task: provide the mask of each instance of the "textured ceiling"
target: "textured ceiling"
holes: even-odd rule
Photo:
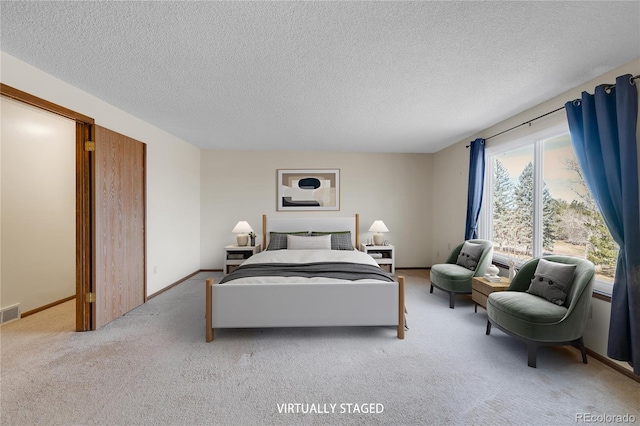
[[[202,148],[223,149],[364,151],[375,152],[435,152],[640,56],[640,2],[111,2],[1,2],[1,28],[0,49]]]

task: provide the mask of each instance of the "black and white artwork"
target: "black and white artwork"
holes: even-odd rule
[[[288,169],[279,169],[277,175],[277,211],[307,211],[320,210],[325,211],[336,210],[340,210],[339,202],[340,198],[339,190],[340,186],[339,177],[340,172],[339,169],[312,169],[308,170]]]

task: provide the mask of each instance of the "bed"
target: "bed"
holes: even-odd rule
[[[206,280],[206,342],[214,341],[214,329],[231,328],[310,327],[363,326],[392,326],[396,328],[398,339],[405,339],[404,277],[400,276],[390,281],[384,279],[385,274],[370,256],[356,250],[287,250],[267,250],[253,256],[228,276],[235,275],[227,282],[214,284],[212,279]],[[359,215],[353,217],[271,218],[263,217],[263,248],[267,248],[272,236],[274,242],[284,234],[312,232],[330,237],[332,244],[337,240],[336,233],[349,235],[353,247],[358,247]],[[334,264],[347,262],[364,275],[347,277],[339,274],[350,272],[343,269],[334,277],[318,276],[322,272],[302,270],[308,266],[323,269],[327,262]],[[284,271],[290,266],[296,270],[288,276],[283,276],[276,271]],[[327,241],[325,236],[316,241]],[[344,235],[339,238],[344,243]],[[250,273],[247,269],[257,269]]]

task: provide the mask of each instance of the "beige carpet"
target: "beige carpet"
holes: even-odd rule
[[[204,342],[204,279],[211,274],[203,273],[166,292],[96,332],[74,333],[74,301],[1,327],[1,425],[76,424],[128,425],[133,424],[218,424],[241,425],[266,424],[470,424],[479,425],[524,424],[576,424],[576,415],[609,416],[630,414],[640,423],[640,384],[593,359],[585,366],[574,348],[541,348],[536,369],[528,368],[525,345],[495,329],[490,337],[485,335],[486,313],[482,308],[475,315],[470,299],[458,299],[455,311],[448,308],[448,296],[439,290],[429,294],[427,271],[397,271],[407,276],[407,301],[409,330],[404,341],[396,339],[394,328],[358,328],[217,330],[215,343]],[[282,413],[283,403],[288,410],[317,412]],[[353,412],[356,407],[361,411],[374,407],[374,413]]]

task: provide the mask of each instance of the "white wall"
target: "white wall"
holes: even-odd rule
[[[466,202],[468,167],[468,150],[464,147],[470,141],[480,137],[486,138],[563,106],[568,101],[580,98],[583,91],[592,93],[597,85],[615,82],[616,77],[626,74],[636,75],[640,73],[640,59],[636,59],[580,86],[563,93],[552,99],[485,130],[434,154],[434,172],[439,184],[434,186],[432,204],[440,206],[433,211],[433,250],[435,262],[443,261],[448,246],[463,239],[466,216]],[[592,315],[588,322],[584,337],[586,346],[600,354],[606,356],[610,310],[610,303],[594,299]],[[561,121],[567,118],[563,110],[546,118],[536,121],[530,126],[525,126],[501,136],[487,141],[487,147],[494,146],[519,137],[528,133],[532,133]],[[640,141],[640,126],[637,128],[637,140]],[[639,141],[638,159],[640,167],[640,143]]]
[[[138,140],[147,144],[147,294],[152,294],[199,269],[200,249],[200,149],[95,97],[9,55],[2,52],[0,65],[1,69],[0,80],[5,84],[93,118],[97,124]]]
[[[276,212],[276,170],[300,168],[339,168],[341,172],[341,210],[336,212],[306,212],[305,215],[350,216],[360,213],[360,236],[363,241],[372,237],[368,230],[375,219],[382,219],[390,230],[385,236],[396,248],[397,258],[396,265],[400,267],[424,267],[431,264],[430,240],[431,236],[431,210],[430,203],[433,179],[432,166],[432,154],[401,154],[326,152],[284,152],[220,151],[211,150],[201,152],[201,196],[202,208],[201,269],[221,269],[223,261],[223,246],[235,243],[235,235],[230,232],[238,220],[247,220],[260,237],[262,230],[262,214],[282,216],[295,216],[301,213]]]
[[[75,280],[75,122],[17,101],[2,97],[0,101],[2,158],[1,163],[1,206],[2,248],[0,288],[0,308],[19,303],[22,313],[73,295],[76,291]]]
[[[470,141],[466,141],[435,153],[433,159],[435,184],[433,189],[431,203],[434,207],[431,223],[432,233],[431,245],[433,256],[433,264],[445,262],[452,248],[464,241],[466,216],[469,160],[469,150],[465,147]]]

